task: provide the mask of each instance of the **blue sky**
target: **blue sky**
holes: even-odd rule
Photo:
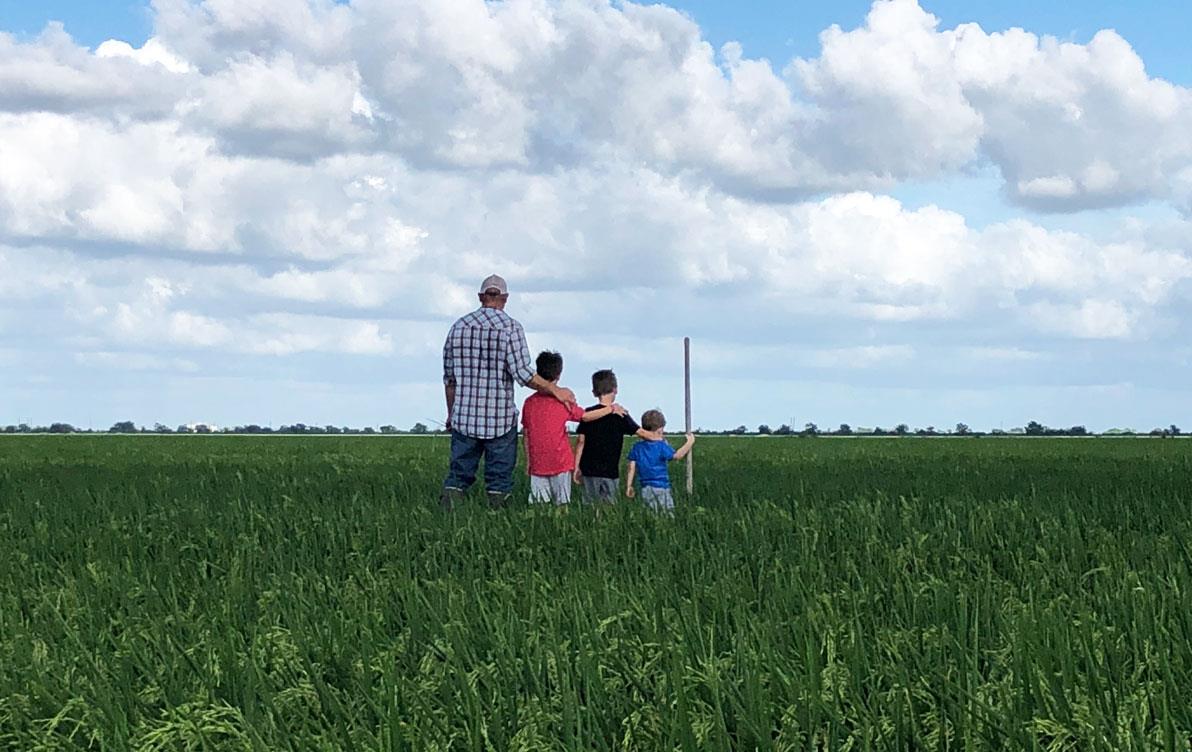
[[[1017,27],[1066,39],[1085,42],[1100,29],[1114,29],[1127,38],[1146,62],[1152,74],[1179,83],[1187,83],[1192,72],[1185,55],[1187,22],[1192,21],[1192,10],[1183,4],[1157,0],[1124,3],[1113,0],[1085,0],[1080,3],[1042,3],[1025,0],[937,0],[922,3],[924,8],[941,19],[945,27],[974,22],[991,31]],[[684,0],[669,4],[691,15],[701,25],[710,41],[717,44],[735,40],[741,42],[750,56],[765,57],[778,64],[796,56],[814,56],[818,50],[818,32],[834,23],[848,29],[862,23],[871,3],[864,0],[838,0],[834,2],[750,1],[728,3],[717,0]],[[30,35],[38,33],[51,20],[61,21],[80,43],[93,47],[112,37],[139,44],[152,33],[152,13],[147,3],[134,0],[1,0],[0,5],[0,27],[11,33]]]
[[[82,44],[93,47],[112,37],[140,43],[148,37],[152,29],[151,13],[147,3],[130,0],[117,0],[113,2],[88,2],[84,0],[40,0],[36,2],[25,2],[21,0],[4,0],[0,5],[0,28],[23,37],[39,34],[48,22],[58,21],[64,24],[72,36]]]
[[[1191,74],[1184,51],[1184,26],[1192,16],[1192,10],[1182,4],[1152,0],[1128,3],[1105,0],[1043,3],[1026,0],[926,0],[921,6],[939,18],[944,28],[966,23],[977,23],[989,32],[1018,27],[1068,40],[1086,42],[1100,29],[1115,29],[1129,41],[1146,62],[1151,74],[1179,83],[1187,83]],[[861,0],[840,0],[836,2],[752,2],[726,3],[715,0],[689,0],[675,4],[697,19],[713,42],[742,41],[750,54],[781,62],[795,56],[814,56],[818,51],[818,31],[834,24],[850,29],[862,23],[872,4]]]
[[[621,374],[626,405],[681,413],[677,344],[685,333],[695,339],[697,424],[714,427],[764,423],[1008,427],[1029,421],[1100,428],[1191,423],[1187,293],[1191,290],[1192,102],[1184,31],[1192,11],[1169,3],[887,2],[678,2],[653,8],[563,0],[542,4],[334,5],[303,0],[167,3],[0,0],[0,161],[0,425],[25,420],[104,426],[116,422],[409,424],[443,418],[436,351],[452,318],[468,311],[475,279],[504,271],[515,293],[509,310],[526,324],[532,349],[561,349],[567,360],[564,380],[582,392],[586,373],[610,365]],[[61,21],[70,39],[42,33],[49,21]]]

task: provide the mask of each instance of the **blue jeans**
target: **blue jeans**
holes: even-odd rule
[[[507,434],[491,439],[481,439],[470,437],[453,430],[451,436],[451,455],[449,471],[444,483],[444,488],[466,491],[475,481],[481,457],[485,457],[484,480],[486,491],[491,494],[508,494],[512,492],[514,470],[517,458],[517,430],[515,426]]]

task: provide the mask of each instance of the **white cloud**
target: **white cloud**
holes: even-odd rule
[[[904,345],[869,345],[861,346],[810,351],[806,357],[807,364],[819,368],[843,368],[847,369],[868,368],[906,362],[912,359],[915,353],[914,348]]]
[[[820,38],[824,48],[819,59],[795,61],[792,71],[823,109],[825,134],[861,164],[884,168],[895,178],[962,166],[980,153],[993,160],[1005,176],[1010,197],[1040,209],[1063,210],[1119,204],[1145,197],[1179,198],[1179,176],[1192,161],[1192,144],[1187,135],[1192,118],[1192,92],[1147,75],[1141,60],[1127,42],[1113,31],[1101,31],[1086,45],[1037,36],[1018,28],[989,34],[973,23],[945,30],[912,0],[877,0],[863,28],[844,32],[834,26]]]
[[[378,308],[402,294],[413,280],[408,272],[410,267],[423,254],[419,245],[428,234],[423,230],[406,226],[392,218],[385,227],[382,240],[371,253],[351,257],[332,268],[308,271],[292,267],[267,276],[254,275],[243,283],[250,292],[291,300],[315,303],[330,302],[361,309]],[[440,287],[446,280],[434,280]]]
[[[264,56],[280,51],[289,51],[318,62],[328,62],[339,58],[346,46],[353,19],[351,7],[328,0],[168,0],[151,0],[154,16],[154,25],[159,37],[186,59],[204,71],[215,69],[226,64],[228,50]]]
[[[186,244],[189,236],[201,227],[201,213],[190,214],[186,205],[194,199],[197,186],[189,183],[187,171],[201,172],[207,151],[204,142],[178,133],[176,126],[168,123],[134,123],[122,128],[87,119],[48,113],[0,114],[0,221],[0,232],[9,236],[101,239],[142,243]]]
[[[10,35],[0,32],[0,112],[53,112],[81,114],[105,118],[156,118],[168,116],[172,110],[179,85],[178,76],[166,66],[145,67],[136,60],[164,53],[164,49],[147,45],[148,49],[129,55],[111,54],[116,48],[109,46],[104,55],[96,55],[75,44],[60,24],[51,22],[37,39],[24,44]]]
[[[1078,185],[1072,178],[1062,175],[1042,177],[1017,182],[1016,188],[1017,194],[1026,199],[1052,199],[1063,200],[1075,197],[1078,193]]]
[[[1140,317],[1139,313],[1121,302],[1110,300],[1090,300],[1074,304],[1037,303],[1029,306],[1024,312],[1045,329],[1059,334],[1092,339],[1124,339],[1135,333]]]
[[[260,89],[261,108],[288,90],[320,120],[298,131],[316,153],[329,147],[323,125],[356,114],[379,142],[410,161],[466,168],[505,166],[539,169],[615,154],[642,161],[660,173],[696,169],[727,191],[743,195],[790,195],[816,191],[884,187],[897,180],[936,175],[988,157],[1003,170],[1009,196],[1040,208],[1061,210],[1126,202],[1147,196],[1174,197],[1192,160],[1192,146],[1185,134],[1192,119],[1192,97],[1186,89],[1149,77],[1129,43],[1108,30],[1084,45],[1014,30],[989,33],[970,23],[945,30],[913,0],[877,0],[862,28],[825,30],[819,57],[792,61],[785,78],[733,42],[715,51],[692,20],[664,6],[614,5],[581,0],[413,3],[362,2],[351,6],[296,0],[258,0],[240,5],[211,1],[194,5],[179,1],[157,3],[159,38],[201,60],[216,79],[255,60],[270,60],[284,82],[296,78],[281,62],[288,58],[332,70],[358,71],[358,86],[344,80],[338,90],[347,103],[321,96],[314,74],[298,75],[303,87],[288,84]],[[268,149],[268,118],[256,123],[258,149]],[[246,107],[253,98],[251,85],[240,96]],[[358,137],[337,146],[354,149]]]
[[[139,48],[135,48],[125,41],[112,39],[103,42],[96,49],[95,53],[98,58],[127,58],[146,66],[158,65],[172,73],[183,74],[191,71],[191,66],[172,52],[159,40],[155,38],[150,38]]]
[[[818,108],[815,136],[840,171],[869,173],[875,176],[909,177],[935,174],[967,163],[977,155],[984,124],[981,115],[968,100],[954,67],[955,41],[950,35],[937,33],[935,19],[911,2],[881,0],[875,3],[862,28],[846,32],[834,26],[821,34],[822,55],[817,59],[793,61],[791,73]]]
[[[978,361],[1001,362],[1027,362],[1045,359],[1045,354],[1037,351],[1011,346],[975,346],[959,348],[959,353],[966,358]]]
[[[99,351],[101,352],[82,352],[75,355],[75,363],[88,368],[105,368],[138,371],[170,371],[186,373],[196,373],[201,369],[194,361],[182,358],[170,358],[147,353]]]
[[[877,0],[861,28],[824,30],[819,57],[794,60],[781,75],[733,42],[714,50],[693,21],[670,8],[585,0],[409,3],[359,2],[349,5],[323,0],[156,0],[155,35],[139,49],[113,39],[91,54],[53,25],[34,43],[0,36],[0,110],[86,112],[113,119],[123,115],[171,121],[183,131],[212,135],[218,152],[309,160],[336,154],[386,150],[410,165],[482,171],[500,168],[545,172],[622,159],[664,176],[695,174],[730,195],[789,200],[816,192],[884,189],[903,179],[934,177],[987,159],[1001,169],[1009,198],[1036,208],[1061,211],[1159,198],[1184,206],[1192,194],[1192,92],[1149,75],[1131,46],[1113,31],[1100,31],[1085,45],[1015,30],[990,33],[971,23],[945,30],[913,0]]]
[[[185,298],[189,291],[164,279],[152,277],[145,280],[142,290],[134,300],[116,303],[109,310],[107,306],[92,310],[98,319],[105,320],[108,333],[118,342],[155,344],[179,347],[210,347],[228,345],[234,342],[232,330],[228,325],[212,317],[185,310],[174,309],[172,303],[177,298]]]
[[[359,89],[359,77],[353,64],[324,66],[298,61],[290,53],[280,53],[271,60],[253,57],[231,61],[227,68],[206,77],[194,95],[181,109],[187,121],[214,131],[226,152],[309,159],[366,146],[373,138],[367,127],[372,114]]]
[[[763,317],[825,313],[849,319],[891,323],[925,321],[974,323],[991,314],[1021,310],[1020,326],[1083,337],[1144,336],[1192,273],[1192,262],[1182,252],[1152,248],[1142,241],[1106,243],[1017,220],[976,231],[958,214],[929,206],[912,211],[890,198],[857,192],[789,206],[750,203],[689,183],[634,170],[596,174],[584,171],[549,178],[509,174],[468,194],[485,211],[482,215],[445,198],[461,183],[459,178],[396,172],[389,175],[379,197],[357,194],[352,170],[314,172],[300,168],[314,183],[330,202],[271,207],[254,218],[252,206],[228,206],[222,222],[252,228],[227,249],[243,257],[242,263],[194,266],[174,261],[153,272],[184,285],[212,316],[229,315],[227,304],[240,298],[284,310],[300,303],[403,317],[408,310],[443,317],[472,305],[475,280],[497,269],[513,280],[516,292],[558,289],[606,291],[606,299],[627,288],[708,291],[717,306],[745,306]],[[1066,310],[1092,300],[1131,313],[1114,326],[1060,326],[1056,315],[1034,316],[1029,307],[1044,301]],[[170,337],[205,344],[231,341],[231,334],[181,318]],[[117,227],[144,228],[147,239],[179,236],[132,215]],[[108,311],[125,305],[126,335],[142,321],[125,295],[105,301]],[[277,259],[302,260],[268,272]],[[423,190],[416,196],[404,195],[416,183]],[[120,213],[83,210],[113,219]]]
[[[319,317],[284,314],[269,314],[252,318],[245,347],[248,352],[280,356],[306,352],[333,352],[357,355],[387,355],[393,351],[393,342],[376,321],[338,320]]]
[[[369,255],[373,264],[388,264],[398,271],[412,237],[422,232],[391,216],[390,193],[361,187],[363,177],[382,166],[392,171],[389,178],[402,181],[404,190],[416,190],[420,178],[394,159],[336,158],[312,165],[265,159],[246,160],[221,154],[216,139],[185,131],[171,122],[113,124],[49,113],[0,114],[0,236],[111,241],[145,246],[147,250],[182,250],[329,260],[347,255]]]
[[[87,271],[72,264],[66,254],[39,248],[29,250],[10,248],[0,245],[0,299],[10,304],[17,302],[21,303],[48,296],[64,296],[87,284]]]

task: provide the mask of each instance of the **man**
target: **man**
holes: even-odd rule
[[[514,382],[529,387],[567,403],[576,403],[573,391],[549,382],[534,372],[523,326],[503,311],[508,299],[507,284],[501,276],[493,275],[483,280],[478,296],[482,307],[456,321],[448,334],[443,351],[443,365],[448,427],[452,437],[450,466],[441,497],[443,507],[450,510],[474,482],[481,456],[485,463],[484,477],[489,506],[503,507],[511,496],[517,453],[517,430],[518,414],[514,398]]]

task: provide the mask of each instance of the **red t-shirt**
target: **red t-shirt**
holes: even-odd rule
[[[572,471],[574,467],[574,458],[566,427],[566,422],[579,422],[585,411],[578,405],[566,405],[552,396],[536,393],[526,399],[522,411],[522,422],[525,432],[530,475],[550,476]]]

